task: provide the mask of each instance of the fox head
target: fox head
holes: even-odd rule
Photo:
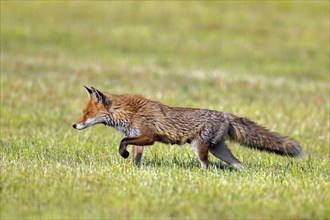
[[[90,98],[84,110],[83,111],[83,116],[74,124],[71,126],[75,129],[81,130],[96,124],[106,124],[107,117],[108,113],[108,109],[110,108],[111,104],[111,100],[105,95],[101,92],[97,90],[93,87],[92,86],[90,90],[88,87],[84,86],[84,87]]]

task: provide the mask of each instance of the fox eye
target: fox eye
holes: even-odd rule
[[[87,116],[91,115],[91,113],[92,112],[88,111],[86,113]]]

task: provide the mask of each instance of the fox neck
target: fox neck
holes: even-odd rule
[[[132,118],[128,115],[117,114],[120,112],[115,112],[117,113],[109,113],[105,119],[105,125],[110,126],[114,128],[118,131],[125,133],[125,135],[129,137],[138,136],[140,132],[136,129],[131,128],[130,126],[131,122],[130,118]]]
[[[114,116],[114,115],[110,113],[110,115],[109,113],[105,119],[105,121],[106,125],[116,128],[118,130],[117,128],[122,128],[128,129],[129,127],[130,121],[126,119],[122,120],[115,119],[117,118],[115,117]],[[119,129],[121,130],[123,129]]]

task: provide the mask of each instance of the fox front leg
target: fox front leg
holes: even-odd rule
[[[124,138],[121,142],[119,149],[119,153],[124,159],[128,158],[129,154],[129,153],[126,149],[127,146],[123,140],[124,140]]]
[[[144,135],[140,135],[142,136],[132,137],[127,137],[123,138],[120,144],[119,150],[119,154],[124,158],[126,159],[129,155],[129,153],[126,149],[128,144],[129,145],[133,145],[142,146],[152,145],[154,142],[155,141],[153,137],[152,136]]]
[[[145,146],[139,146],[133,145],[132,154],[133,152],[133,161],[135,164],[135,165],[139,166],[141,161],[143,151],[144,147]]]

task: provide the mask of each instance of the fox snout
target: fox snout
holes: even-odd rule
[[[72,125],[73,128],[79,130],[81,130],[87,127],[88,126],[84,123],[80,123],[76,124],[76,123]]]
[[[73,128],[79,130],[83,129],[85,126],[84,125],[76,124],[76,123],[72,125]]]
[[[96,116],[92,118],[88,118],[88,119],[84,121],[85,120],[80,120],[71,126],[75,129],[80,130],[81,130],[97,124],[106,124],[105,119],[102,117]]]
[[[72,125],[73,128],[79,130],[81,130],[87,127],[87,123],[86,123],[87,121],[85,117],[83,117],[81,118]]]

